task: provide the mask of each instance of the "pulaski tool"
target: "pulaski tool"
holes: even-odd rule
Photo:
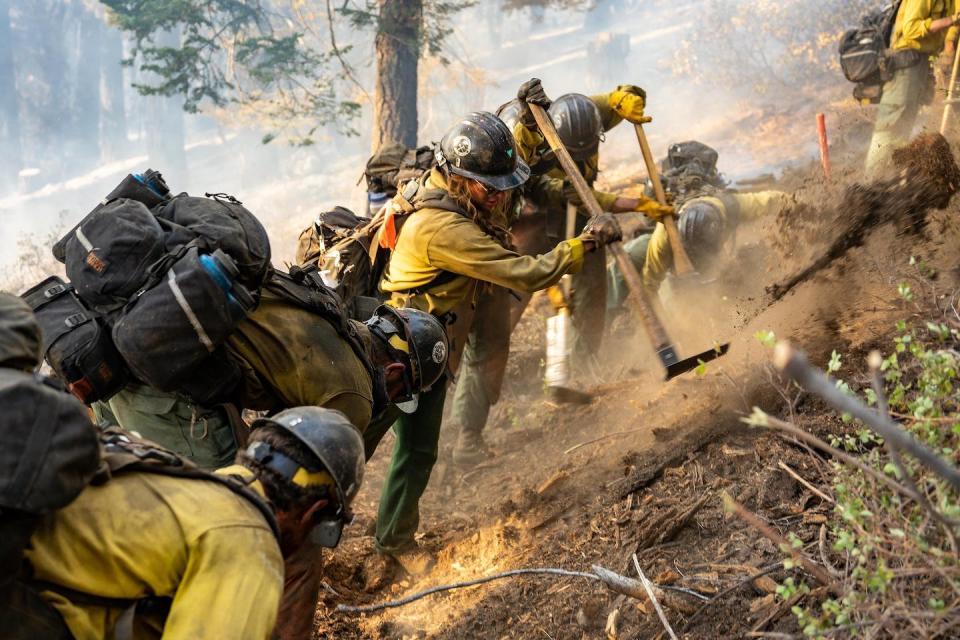
[[[614,257],[626,282],[630,292],[628,300],[641,320],[663,366],[666,370],[665,379],[669,380],[676,376],[696,368],[699,364],[715,359],[727,353],[730,344],[724,344],[687,358],[680,359],[667,333],[646,296],[641,278],[621,243],[616,242],[606,245]],[[591,217],[602,214],[602,211],[592,192],[560,139],[550,118],[544,109],[537,104],[527,103],[541,131],[577,192],[584,206]],[[659,184],[659,178],[653,184]]]
[[[671,248],[676,275],[681,278],[695,274],[695,269],[687,254],[680,238],[675,216],[670,215],[663,218],[663,223],[665,227]],[[647,170],[657,201],[662,205],[667,205],[666,195],[648,142],[642,124],[634,124],[635,130]],[[651,122],[653,118],[643,117],[644,122]]]

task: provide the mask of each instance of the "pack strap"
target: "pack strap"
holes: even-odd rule
[[[119,428],[109,427],[101,432],[100,438],[103,451],[102,456],[102,468],[91,484],[102,484],[118,474],[133,472],[150,473],[172,477],[213,482],[225,487],[248,501],[262,514],[279,544],[280,538],[279,528],[270,504],[261,496],[249,488],[248,483],[242,478],[217,474],[198,468],[194,464],[175,453],[162,448],[150,442],[141,440]]]

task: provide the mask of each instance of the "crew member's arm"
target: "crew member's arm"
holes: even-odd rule
[[[600,112],[604,131],[608,131],[617,125],[625,119],[633,123],[642,123],[645,108],[646,92],[640,87],[633,85],[620,85],[613,92],[591,96],[591,99],[598,108]]]
[[[583,240],[576,238],[560,242],[552,251],[536,257],[521,255],[506,249],[481,230],[476,224],[465,218],[459,217],[436,232],[427,244],[427,259],[432,267],[489,282],[521,292],[532,292],[547,288],[559,281],[564,274],[578,272],[583,263],[584,249]]]
[[[673,267],[673,259],[672,252],[665,226],[660,222],[656,227],[650,239],[643,267],[642,276],[645,289],[651,295],[655,295],[669,272]]]
[[[219,640],[225,638],[270,639],[276,620],[284,579],[283,561],[276,539],[264,522],[264,527],[244,526],[225,526],[209,530],[191,544],[186,568],[173,600],[163,632],[164,640]]]
[[[789,194],[773,190],[756,192],[732,194],[739,206],[739,223],[763,217],[776,215],[792,204],[793,200]]]
[[[932,18],[934,0],[904,0],[900,10],[902,16],[901,29],[901,40],[909,42],[917,42],[929,34],[934,34],[947,29],[957,24],[960,14],[955,14],[937,19]]]

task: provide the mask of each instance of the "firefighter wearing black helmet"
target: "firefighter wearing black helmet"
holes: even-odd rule
[[[784,192],[770,190],[750,193],[720,192],[694,198],[685,202],[679,211],[678,227],[683,245],[697,271],[704,275],[711,272],[723,250],[735,237],[737,228],[745,222],[768,216],[776,215],[790,205],[792,198]],[[663,281],[673,268],[673,256],[666,230],[662,224],[658,224],[650,238],[642,265],[636,265],[642,270],[643,282],[649,293],[656,294]]]
[[[518,252],[527,255],[540,255],[565,236],[567,201],[580,202],[558,162],[538,130],[527,103],[532,102],[546,108],[559,136],[587,181],[592,185],[599,173],[599,145],[605,132],[624,120],[641,122],[646,94],[638,87],[626,84],[607,94],[592,97],[570,92],[552,101],[546,95],[537,79],[522,84],[517,97],[499,108],[497,113],[512,131],[521,157],[531,165],[531,178],[524,186],[522,212],[511,228]],[[510,319],[490,318],[470,337],[454,397],[453,414],[458,422],[459,436],[454,452],[454,460],[465,465],[479,462],[488,455],[482,434],[491,405],[498,401],[509,349],[509,336],[530,298],[521,293],[518,299],[503,292],[494,292],[497,305],[512,306]],[[581,271],[573,277],[574,346],[581,362],[585,362],[600,348],[605,320],[605,254],[599,251],[588,256]],[[655,220],[672,211],[644,195],[636,199],[594,189],[595,198],[604,210],[616,213],[639,210]],[[578,215],[577,230],[586,225],[586,218]]]
[[[483,314],[488,303],[485,293],[492,285],[529,293],[553,285],[566,273],[579,270],[585,254],[619,237],[619,229],[608,215],[588,225],[578,238],[560,242],[539,257],[520,255],[511,249],[508,234],[516,191],[529,177],[529,167],[520,159],[510,129],[492,113],[478,112],[461,117],[444,135],[436,150],[436,165],[416,183],[397,195],[393,203],[408,212],[396,240],[380,289],[390,296],[390,306],[425,310],[446,322],[450,341],[450,371],[455,371],[467,336],[474,322],[474,313]],[[416,412],[401,417],[393,426],[397,439],[380,504],[376,535],[377,548],[413,571],[423,567],[425,558],[416,552],[414,536],[419,524],[418,500],[426,487],[437,455],[446,382],[443,378],[421,397]]]

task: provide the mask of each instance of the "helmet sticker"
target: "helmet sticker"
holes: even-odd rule
[[[459,156],[466,156],[472,151],[472,144],[469,138],[463,135],[460,135],[453,139],[453,151]]]
[[[447,356],[447,347],[443,341],[439,341],[435,343],[432,352],[432,359],[436,364],[440,364],[444,362]]]
[[[562,124],[563,120],[560,114],[555,114],[552,118],[553,123],[555,127],[555,128],[559,129],[563,126]]]

